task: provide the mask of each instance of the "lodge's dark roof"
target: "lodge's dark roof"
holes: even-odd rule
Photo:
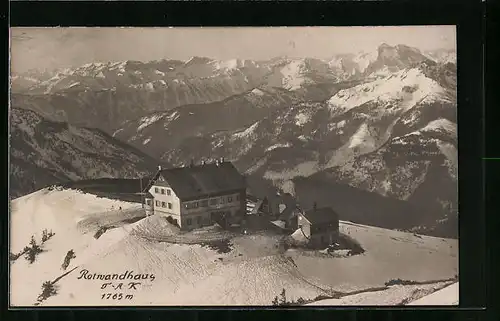
[[[217,164],[213,163],[201,165],[178,168],[166,169],[161,170],[161,174],[180,199],[185,200],[191,200],[203,197],[208,197],[222,193],[246,188],[246,180],[230,162],[222,162]]]
[[[250,201],[254,203],[258,203],[259,202],[259,198],[258,198],[255,196],[247,193],[246,198],[247,196],[247,201]]]
[[[304,215],[308,221],[312,224],[320,224],[332,222],[338,222],[339,218],[338,214],[332,209],[329,207],[324,207],[322,208],[318,208],[305,211]]]

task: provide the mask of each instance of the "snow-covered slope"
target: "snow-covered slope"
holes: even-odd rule
[[[437,62],[442,63],[451,63],[456,64],[457,60],[456,59],[456,50],[450,50],[441,49],[437,50],[427,51],[424,54],[431,59]]]
[[[387,68],[391,72],[409,68],[416,64],[429,59],[417,48],[411,47],[401,44],[393,46],[383,43],[378,48],[378,52],[377,59],[369,64],[365,70],[365,76],[383,69]]]
[[[443,296],[438,299],[434,300],[435,304],[421,304],[413,302],[428,302],[427,297],[438,297],[434,295],[443,291],[449,287],[450,282],[437,282],[437,283],[414,285],[399,285],[391,286],[386,289],[376,289],[372,291],[356,294],[346,296],[339,299],[328,299],[316,301],[308,304],[314,306],[385,306],[408,305],[457,305],[459,301],[450,301],[449,295]]]
[[[280,237],[271,233],[230,236],[228,250],[214,249],[203,241],[209,230],[181,234],[161,217],[153,216],[144,218],[140,205],[101,198],[73,190],[44,189],[13,201],[11,205],[11,254],[22,250],[33,234],[39,244],[42,229],[51,230],[56,234],[42,245],[43,250],[32,264],[21,257],[11,263],[11,303],[15,306],[34,305],[44,281],[52,281],[58,292],[40,305],[268,305],[284,288],[289,299],[296,300],[300,297],[313,301],[320,297],[355,289],[368,293],[373,285],[384,286],[385,282],[395,278],[426,281],[453,277],[457,268],[457,241],[427,237],[357,225],[345,221],[341,225],[343,232],[360,241],[366,252],[362,255],[340,258],[317,256],[313,253],[285,252],[278,245]],[[81,277],[97,274],[123,275],[127,270],[132,275],[144,275],[137,290],[128,289],[130,279],[126,279],[123,290],[101,289],[103,283],[112,282],[115,286],[120,282]],[[60,268],[66,254],[71,248],[76,256],[65,271]],[[123,293],[122,299],[101,299],[105,293]],[[105,227],[109,229],[96,239],[95,232]],[[132,299],[124,299],[129,294],[133,295]]]
[[[58,72],[57,70],[55,71],[46,70],[42,71],[36,70],[29,70],[29,71],[18,73],[11,72],[10,82],[11,84],[11,92],[22,92],[26,91],[55,76]]]
[[[185,162],[188,155],[199,161],[203,156],[212,155],[218,157],[222,156],[240,162],[244,171],[255,164],[255,159],[262,159],[263,163],[257,167],[266,170],[270,176],[281,176],[288,179],[298,174],[309,175],[320,170],[342,165],[358,156],[375,151],[391,139],[394,131],[408,133],[419,128],[421,119],[425,121],[424,117],[444,117],[438,109],[453,110],[455,103],[453,93],[439,85],[436,81],[425,76],[420,69],[416,68],[397,72],[386,77],[345,89],[339,91],[325,102],[296,103],[288,107],[270,111],[265,118],[249,118],[247,126],[234,130],[220,128],[212,133],[208,133],[196,140],[187,141],[180,147],[165,154],[165,159],[174,163]],[[306,173],[295,167],[308,162],[310,169]],[[287,148],[302,157],[284,157]],[[429,106],[439,106],[431,115],[427,110]],[[176,126],[175,121],[164,125],[169,128]],[[276,166],[270,161],[276,153]],[[224,120],[228,117],[221,113],[219,117]],[[283,163],[283,158],[294,163]],[[452,114],[445,116],[453,120]],[[291,172],[287,174],[282,171]]]
[[[373,51],[371,52],[361,52],[357,54],[351,54],[335,56],[333,59],[328,62],[329,65],[341,79],[348,79],[354,77],[361,77],[365,72],[369,65],[376,61],[378,56],[378,51]]]
[[[273,72],[271,75],[267,76],[266,83],[269,86],[282,88],[293,91],[304,87],[304,86],[322,83],[332,83],[337,82],[337,76],[335,70],[331,69],[328,63],[318,59],[306,58],[297,59],[286,58],[273,63],[269,65]]]
[[[157,166],[156,162],[150,157],[136,149],[121,142],[98,130],[79,127],[62,123],[49,121],[32,111],[16,108],[12,108],[10,113],[11,117],[10,124],[10,196],[14,197],[28,193],[42,187],[60,182],[87,178],[114,177],[130,178],[151,173]]]
[[[391,103],[399,101],[399,106],[403,111],[407,111],[418,103],[428,103],[434,100],[442,100],[447,99],[445,95],[445,90],[434,80],[425,76],[418,68],[406,69],[376,80],[344,90],[342,90],[332,97],[328,102],[335,113],[344,113],[353,108],[369,102],[376,102],[384,107],[392,109],[396,106],[390,106]]]
[[[283,89],[264,86],[216,103],[182,106],[169,111],[150,114],[140,118],[128,121],[113,133],[114,137],[131,144],[151,155],[165,159],[178,157],[172,150],[183,152],[187,155],[198,148],[195,141],[205,139],[215,132],[232,132],[251,125],[256,122],[272,115],[279,110],[284,110],[303,101],[316,100],[325,100],[343,86],[333,84],[326,86],[310,86],[306,89],[298,89],[292,92]],[[181,148],[183,141],[187,142]],[[190,157],[198,158],[194,154]],[[194,141],[191,145],[190,141]]]
[[[32,234],[39,241],[43,229],[51,230],[56,234],[43,245],[44,252],[39,255],[34,263],[30,265],[22,256],[11,264],[11,304],[16,305],[31,305],[35,303],[42,283],[63,276],[55,283],[59,293],[42,304],[52,305],[108,305],[112,304],[141,305],[260,304],[270,304],[277,292],[286,287],[292,296],[313,298],[326,292],[305,280],[295,269],[292,262],[278,255],[272,237],[262,236],[238,237],[232,240],[232,252],[224,254],[198,244],[176,244],[165,242],[151,241],[164,238],[171,226],[160,217],[150,217],[128,225],[123,225],[126,218],[142,216],[140,205],[108,200],[72,190],[52,191],[45,189],[12,201],[12,227],[11,253],[17,253],[28,243]],[[134,295],[134,301],[111,301],[101,300],[103,281],[79,279],[83,270],[103,274],[123,273],[128,270],[136,274],[145,273],[155,277],[142,282],[139,292],[123,291]],[[64,272],[60,267],[66,254],[72,248],[77,256]],[[98,228],[105,226],[116,226],[97,239],[93,237]]]
[[[411,302],[407,305],[431,306],[432,305],[459,305],[459,282],[457,282],[444,288],[429,295],[423,297],[417,300]]]

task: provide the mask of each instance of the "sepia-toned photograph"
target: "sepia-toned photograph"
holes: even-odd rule
[[[9,299],[11,307],[130,306],[351,306],[458,305],[458,196],[456,26],[304,27],[22,28],[10,28],[9,183]]]

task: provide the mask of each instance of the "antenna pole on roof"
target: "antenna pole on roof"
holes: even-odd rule
[[[140,191],[141,203],[143,209],[144,207],[143,191],[142,182],[142,175],[140,178]]]

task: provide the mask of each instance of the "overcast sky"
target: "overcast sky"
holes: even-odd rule
[[[194,27],[190,28],[11,28],[11,66],[13,72],[21,72],[31,69],[47,69],[71,67],[95,61],[112,61],[133,60],[146,61],[164,59],[173,59],[186,60],[193,56],[204,56],[220,60],[236,58],[262,60],[279,56],[327,58],[339,53],[366,51],[373,51],[383,42],[390,45],[403,44],[416,47],[422,50],[445,49],[455,49],[455,26],[398,26],[396,27],[285,27],[207,28]]]

